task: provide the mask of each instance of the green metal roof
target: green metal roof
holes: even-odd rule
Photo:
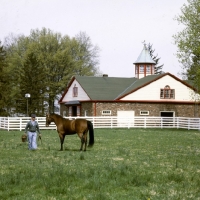
[[[75,76],[75,78],[79,83],[91,99],[92,100],[115,100],[142,86],[157,79],[158,78],[164,74],[160,75],[150,75],[145,77],[141,79],[138,79],[134,77],[130,78],[107,77],[101,77],[81,76]]]
[[[113,100],[121,93],[133,83],[138,79],[134,77],[135,78],[128,78],[108,77],[101,77],[79,76],[75,76],[75,78],[79,83],[91,99],[92,100]]]

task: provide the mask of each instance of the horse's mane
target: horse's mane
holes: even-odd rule
[[[50,113],[50,116],[54,117],[53,116],[59,119],[61,119],[65,121],[69,121],[69,119],[65,118],[58,114],[54,113]]]
[[[50,116],[54,115],[55,116],[60,118],[64,118],[62,116],[55,113],[51,113]]]

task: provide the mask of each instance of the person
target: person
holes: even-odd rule
[[[28,135],[28,149],[31,150],[36,150],[37,148],[37,131],[39,134],[40,139],[41,137],[41,133],[39,127],[39,125],[37,121],[35,121],[36,116],[35,114],[31,114],[31,120],[26,124],[25,131],[25,135]]]

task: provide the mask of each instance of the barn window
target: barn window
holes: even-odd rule
[[[149,115],[149,111],[140,111],[140,115]]]
[[[171,89],[169,85],[167,85],[163,88],[165,89],[160,89],[160,98],[163,99],[175,99],[175,90],[173,89]]]
[[[78,86],[77,88],[76,83],[73,88],[73,97],[77,97],[78,95]]]
[[[111,110],[102,110],[102,115],[111,115]]]

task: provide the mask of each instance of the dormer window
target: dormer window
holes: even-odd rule
[[[77,88],[76,83],[73,88],[73,97],[77,97],[78,95],[78,86]]]
[[[175,90],[173,89],[171,89],[169,85],[167,85],[163,88],[165,89],[160,89],[160,98],[163,99],[175,99]]]

